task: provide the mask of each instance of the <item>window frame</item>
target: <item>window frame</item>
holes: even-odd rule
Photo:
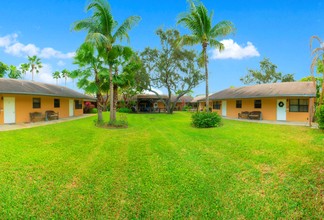
[[[41,98],[32,98],[32,105],[33,109],[40,109],[41,107]],[[38,100],[38,102],[34,102],[37,100]]]
[[[242,106],[242,100],[236,100],[236,108],[240,108],[241,110]]]
[[[309,112],[309,101],[308,99],[290,99],[289,102],[289,112]],[[300,101],[302,100],[307,102],[307,105],[304,105],[300,104]],[[297,100],[297,104],[291,104],[291,101],[293,100]],[[307,107],[307,111],[302,111],[302,109],[301,111],[302,107]],[[297,111],[292,110],[292,107],[297,107]]]
[[[82,109],[82,101],[80,100],[74,100],[74,109]]]
[[[221,101],[213,101],[213,109],[220,110],[221,108]]]
[[[54,99],[54,108],[60,108],[60,99]],[[57,101],[59,102],[56,102]],[[57,106],[57,104],[58,104],[58,105]]]
[[[262,100],[260,99],[256,99],[258,100],[254,100],[254,108],[257,109],[261,109],[262,107]],[[257,103],[258,102],[260,103]]]

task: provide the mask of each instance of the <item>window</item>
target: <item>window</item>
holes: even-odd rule
[[[262,108],[262,104],[261,100],[254,100],[254,108]]]
[[[41,99],[39,98],[33,98],[33,108],[41,108]]]
[[[213,109],[220,109],[221,107],[221,101],[217,101],[213,102]]]
[[[308,100],[306,99],[291,99],[289,102],[289,111],[292,112],[308,112]]]
[[[54,99],[54,108],[60,108],[60,99]]]
[[[236,100],[236,108],[242,108],[242,100]]]
[[[82,104],[80,100],[75,100],[75,109],[82,109]]]

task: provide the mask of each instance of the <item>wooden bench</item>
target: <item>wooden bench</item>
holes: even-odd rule
[[[57,112],[52,111],[54,110],[49,110],[45,112],[45,119],[46,121],[51,120],[56,120],[54,119],[58,120],[59,118],[59,113]]]
[[[250,112],[246,111],[242,111],[244,112],[238,113],[238,118],[241,119],[248,119],[249,117]]]
[[[46,118],[45,117],[41,112],[34,112],[30,113],[30,122],[33,122],[42,121]]]
[[[250,118],[248,119],[257,120],[262,120],[262,113],[259,111],[254,111],[250,112],[250,113],[248,117]]]

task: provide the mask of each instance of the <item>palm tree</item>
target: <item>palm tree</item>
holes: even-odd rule
[[[189,1],[190,11],[180,14],[177,23],[182,25],[187,28],[191,31],[191,35],[183,35],[181,43],[185,45],[195,45],[200,44],[202,47],[202,52],[200,62],[203,63],[205,69],[206,87],[206,108],[209,112],[209,100],[208,77],[208,63],[207,48],[209,44],[210,47],[218,49],[220,51],[224,50],[224,45],[216,39],[219,37],[223,37],[235,31],[233,23],[229,21],[222,21],[218,23],[214,26],[212,26],[213,12],[209,14],[205,6],[200,2],[195,3],[191,0],[187,0]]]
[[[21,74],[26,74],[28,71],[30,67],[28,63],[25,63],[20,65],[20,71],[23,73]]]
[[[310,44],[311,54],[313,56],[311,64],[311,72],[313,79],[314,87],[315,85],[315,81],[314,74],[313,74],[315,66],[317,66],[317,72],[322,74],[323,76],[322,90],[321,93],[319,103],[321,105],[323,104],[324,94],[324,72],[323,68],[324,64],[324,44],[322,40],[317,36],[312,36],[310,40]],[[313,41],[313,40],[317,40],[319,43],[319,47],[312,49]]]
[[[63,69],[62,72],[62,76],[65,80],[65,87],[66,85],[67,79],[70,75],[70,71],[66,70],[68,69]]]
[[[56,83],[58,86],[58,79],[61,78],[61,75],[59,71],[56,71],[52,73],[53,78],[56,79]]]
[[[39,69],[42,68],[42,64],[40,58],[39,58],[35,55],[31,57],[29,55],[28,58],[29,61],[28,66],[31,68],[30,71],[32,74],[32,82],[34,79],[34,71],[36,71],[36,73],[39,73]]]
[[[139,16],[130,16],[118,27],[118,22],[114,19],[112,15],[110,6],[107,0],[92,0],[88,5],[86,9],[88,11],[93,10],[93,14],[91,17],[74,23],[73,29],[77,31],[82,30],[88,30],[86,41],[90,42],[94,44],[99,48],[104,49],[106,55],[105,59],[108,60],[108,55],[117,39],[121,41],[126,38],[129,41],[128,31],[141,20]],[[116,114],[113,109],[113,79],[112,66],[109,69],[110,93],[110,121],[112,122],[116,120]]]
[[[8,77],[14,79],[18,79],[22,78],[22,74],[20,70],[15,66],[14,65],[10,65],[9,68],[9,72]]]

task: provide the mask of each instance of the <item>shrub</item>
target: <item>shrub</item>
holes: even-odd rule
[[[221,125],[221,117],[215,112],[197,112],[192,115],[192,125],[195,127],[200,128],[204,128],[217,127]]]
[[[125,108],[120,108],[119,107],[118,112],[123,113],[130,113],[133,111],[131,109],[124,107]]]
[[[320,129],[324,129],[324,105],[317,107],[316,114],[317,123],[318,123]]]
[[[92,108],[91,110],[90,108],[90,113],[98,113],[98,112],[97,108]]]

